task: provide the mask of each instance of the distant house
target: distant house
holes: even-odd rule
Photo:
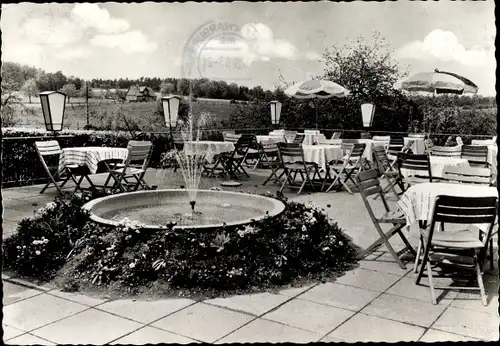
[[[126,94],[126,100],[132,102],[155,101],[157,96],[154,91],[151,87],[145,86],[140,86],[132,85],[134,86],[130,86]]]
[[[108,99],[118,100],[124,98],[127,93],[128,90],[126,89],[118,89],[110,88],[112,89],[108,89],[105,97]]]

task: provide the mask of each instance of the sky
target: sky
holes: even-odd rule
[[[136,4],[102,3],[41,4],[27,3],[3,5],[0,25],[2,32],[2,60],[17,62],[41,68],[48,72],[62,71],[67,76],[71,75],[85,79],[100,78],[105,79],[151,77],[211,78],[251,86],[260,85],[265,89],[273,89],[281,74],[287,82],[307,79],[323,71],[322,54],[327,47],[350,44],[360,37],[371,40],[375,32],[379,32],[390,44],[394,60],[410,74],[438,69],[458,73],[470,79],[478,85],[480,94],[494,97],[496,64],[494,43],[496,33],[493,0],[479,2],[419,2],[400,1],[394,2],[300,2],[278,3],[263,2],[203,3],[146,3]]]

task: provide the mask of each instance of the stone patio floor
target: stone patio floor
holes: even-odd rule
[[[316,283],[303,287],[285,288],[276,293],[267,292],[198,301],[187,299],[166,299],[155,301],[137,299],[111,300],[63,292],[49,285],[40,287],[19,279],[3,275],[3,322],[5,344],[39,344],[43,345],[64,344],[128,344],[204,342],[217,344],[232,342],[344,342],[367,341],[391,342],[404,341],[456,341],[499,340],[498,293],[499,289],[498,270],[487,270],[484,279],[488,297],[488,306],[483,306],[478,293],[455,291],[438,291],[440,297],[437,306],[431,303],[429,290],[425,277],[419,286],[415,285],[411,258],[407,262],[407,270],[401,269],[387,252],[384,246],[359,262],[359,267],[338,278],[334,282]],[[358,246],[365,247],[377,239],[377,235],[359,194],[350,195],[344,192],[314,193],[297,196],[294,191],[285,188],[284,192],[289,197],[302,202],[312,201],[323,208],[353,240]],[[53,188],[40,196],[38,186],[3,189],[3,238],[13,235],[19,219],[33,216],[34,211],[57,196]],[[264,170],[250,171],[251,179],[243,182],[243,186],[231,190],[249,192],[277,191],[277,185],[260,186],[268,173]],[[163,188],[183,185],[180,176],[171,172],[148,172],[147,180]],[[220,180],[202,179],[201,189],[219,185]],[[402,249],[402,242],[394,236],[391,240],[396,250]],[[417,234],[408,234],[409,241],[416,248]],[[102,184],[105,175],[96,175],[92,180]],[[440,286],[450,283],[437,281]]]

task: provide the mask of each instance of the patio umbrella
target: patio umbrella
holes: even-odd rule
[[[476,94],[478,90],[478,86],[468,79],[464,77],[454,73],[442,71],[436,69],[432,72],[422,72],[414,75],[402,82],[398,89],[409,91],[416,91],[432,93],[433,95],[440,94],[453,94],[462,95],[466,93]]]
[[[294,97],[300,99],[312,99],[316,110],[316,129],[318,122],[318,112],[316,104],[314,99],[327,99],[333,97],[344,97],[349,95],[349,91],[345,88],[338,84],[330,81],[324,80],[307,80],[295,84],[285,90],[285,94],[289,96]]]
[[[461,95],[465,93],[477,93],[478,89],[477,85],[468,79],[455,73],[440,71],[436,69],[432,72],[428,72],[418,73],[410,77],[401,83],[401,90],[414,91],[420,91],[440,94],[444,94],[448,93]]]

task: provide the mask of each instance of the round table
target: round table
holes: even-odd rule
[[[427,221],[431,220],[436,198],[439,195],[443,195],[459,197],[498,197],[498,192],[496,188],[492,187],[474,184],[435,183],[421,183],[410,187],[401,197],[397,204],[400,209],[404,214],[408,225],[414,224],[418,221]]]
[[[96,174],[98,167],[98,163],[107,160],[125,160],[128,155],[128,148],[108,147],[102,147],[90,146],[88,147],[73,147],[63,148],[59,160],[58,171],[60,173],[64,172],[66,164],[70,163],[82,166],[84,165],[88,167],[90,174]]]
[[[313,144],[318,142],[319,141],[326,140],[326,138],[323,134],[319,133],[304,133],[305,136],[302,144],[305,145],[313,145]]]
[[[442,178],[444,174],[445,169],[447,166],[464,167],[469,167],[469,162],[465,159],[452,157],[448,157],[434,156],[430,155],[429,159],[431,167],[431,171],[432,177]],[[416,175],[427,176],[427,174],[423,171],[417,171],[405,169],[401,169],[401,172],[404,177],[407,178],[412,175]]]
[[[188,155],[204,153],[206,159],[210,162],[212,161],[214,156],[221,153],[234,151],[235,149],[234,143],[230,142],[222,141],[189,141],[184,143],[184,152]]]

